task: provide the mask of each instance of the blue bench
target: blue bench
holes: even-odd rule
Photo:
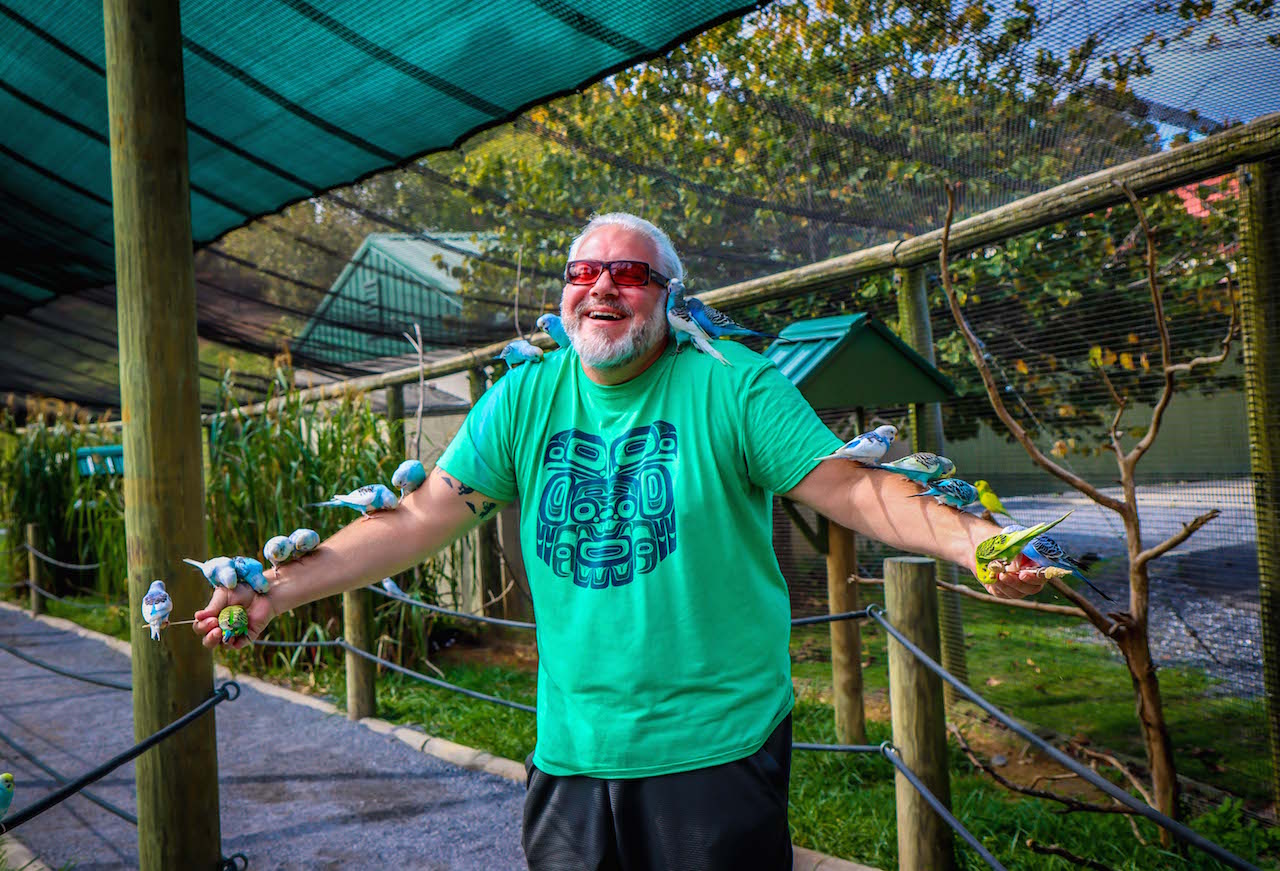
[[[107,445],[76,449],[76,460],[78,471],[82,476],[101,475],[123,476],[123,447],[119,445]]]

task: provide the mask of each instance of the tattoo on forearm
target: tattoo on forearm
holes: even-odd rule
[[[442,473],[440,477],[445,484],[452,490],[454,486],[454,483],[450,477]]]
[[[441,480],[451,489],[456,489],[459,495],[466,495],[475,492],[474,488],[468,487],[460,482],[456,482],[447,475],[441,472]],[[474,505],[472,507],[474,512]]]
[[[481,519],[487,519],[494,511],[497,507],[497,503],[488,501],[484,501],[478,510],[476,506],[472,501],[468,500],[465,503],[469,509]]]

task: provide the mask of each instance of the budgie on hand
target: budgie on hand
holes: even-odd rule
[[[393,474],[391,483],[400,490],[401,498],[416,490],[426,481],[426,469],[418,459],[408,459],[401,463]]]
[[[525,362],[540,363],[543,355],[542,349],[523,339],[516,339],[505,346],[498,356],[493,359],[503,361],[509,367],[514,367]]]
[[[233,590],[239,581],[231,558],[223,556],[218,556],[203,562],[185,557],[184,562],[199,569],[214,588],[220,585]]]
[[[307,528],[300,528],[293,531],[288,537],[293,546],[293,557],[301,557],[312,552],[318,547],[320,540],[319,534],[314,530]]]
[[[969,483],[957,478],[946,478],[931,482],[926,490],[917,494],[912,494],[911,498],[931,496],[940,504],[945,504],[960,509],[979,500],[979,495],[977,489]]]
[[[559,316],[551,313],[546,313],[537,318],[536,325],[550,336],[560,348],[567,348],[571,346],[572,342]]]
[[[991,561],[1011,562],[1029,542],[1065,520],[1072,512],[1068,512],[1061,517],[1049,523],[1038,524],[1028,529],[1010,532],[1002,532],[981,542],[975,550],[975,573],[982,584],[992,584],[995,580],[989,568]],[[1043,569],[1044,577],[1063,577],[1071,573],[1057,568],[1055,574],[1050,574],[1055,569]]]
[[[11,805],[15,791],[14,778],[10,772],[0,773],[0,820],[4,817]]]
[[[392,491],[383,484],[372,484],[362,486],[345,495],[336,494],[326,502],[310,503],[310,507],[329,506],[345,506],[361,512],[367,520],[373,512],[396,509],[398,500]]]
[[[750,336],[788,341],[775,334],[756,331],[738,323],[728,315],[694,297],[686,297],[686,303],[693,319],[712,340],[734,336]]]
[[[1068,555],[1056,540],[1042,534],[1034,538],[1021,549],[1020,553],[1042,568],[1055,567],[1079,578],[1095,592],[1108,601],[1113,601],[1111,597],[1096,586],[1084,575],[1085,568],[1079,561]],[[1018,532],[1026,528],[1016,524],[1011,524],[1003,528],[1005,533]]]
[[[873,430],[856,436],[831,454],[816,458],[816,460],[839,459],[847,459],[866,464],[876,464],[886,453],[897,435],[897,428],[891,425],[883,425]]]
[[[256,593],[265,594],[269,591],[269,582],[263,572],[263,566],[261,562],[252,558],[237,555],[233,560],[233,565],[238,578],[249,585]]]
[[[725,365],[732,365],[719,351],[714,348],[712,340],[694,318],[686,301],[682,282],[677,279],[673,279],[669,282],[666,314],[668,323],[676,336],[677,346],[690,342],[700,351],[707,354]]]
[[[878,468],[904,476],[918,483],[926,484],[935,480],[951,477],[955,472],[955,463],[948,458],[929,452],[918,452],[888,463],[878,464]]]
[[[150,627],[152,640],[159,640],[161,631],[168,623],[168,618],[173,608],[173,603],[165,588],[164,582],[160,580],[155,580],[151,584],[147,592],[143,597],[141,610],[145,623]]]
[[[264,557],[272,564],[273,568],[278,569],[280,564],[286,562],[294,555],[295,547],[290,537],[278,535],[269,539],[265,544],[263,550]]]

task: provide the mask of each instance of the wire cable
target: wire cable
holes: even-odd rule
[[[0,649],[30,664],[65,677],[108,688],[132,692],[132,685],[100,678],[96,678],[71,672],[46,662],[31,657],[8,645],[0,644]]]
[[[51,557],[40,551],[28,543],[23,542],[23,547],[38,558],[45,562],[62,568],[76,570],[90,570],[99,568],[102,563],[80,564],[66,563]]]
[[[11,746],[17,753],[61,784],[69,783],[68,778],[58,772],[43,762],[28,750],[4,732],[0,730],[0,739]],[[78,792],[84,798],[136,826],[137,822],[136,816],[103,799],[87,789],[83,789]]]

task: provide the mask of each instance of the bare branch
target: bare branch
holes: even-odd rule
[[[1162,542],[1138,554],[1133,561],[1133,567],[1140,567],[1166,553],[1186,540],[1208,522],[1220,515],[1219,509],[1213,509],[1182,525],[1182,529]]]
[[[1044,855],[1052,855],[1064,858],[1076,865],[1096,871],[1115,871],[1112,867],[1091,859],[1079,856],[1058,845],[1047,845],[1041,844],[1032,838],[1027,838],[1024,845],[1033,852]]]
[[[1065,598],[1077,605],[1083,616],[1105,635],[1110,636],[1116,625],[1085,597],[1059,578],[1049,580],[1050,585]]]
[[[1240,327],[1239,320],[1239,305],[1231,286],[1229,273],[1227,279],[1227,292],[1231,306],[1231,316],[1226,336],[1220,342],[1222,349],[1220,353],[1213,355],[1196,357],[1189,361],[1171,366],[1171,370],[1178,372],[1189,372],[1199,366],[1220,363],[1226,360],[1229,354],[1233,340]]]
[[[1119,428],[1122,417],[1127,407],[1127,397],[1119,394],[1104,367],[1098,366],[1098,371],[1112,398],[1117,408],[1115,416],[1108,432],[1117,460],[1121,460],[1124,456],[1119,439]]]
[[[936,582],[938,587],[981,601],[1020,609],[1037,611],[1090,620],[1089,616],[1079,608],[1032,601],[1024,599],[1010,599],[993,596],[962,585],[955,585],[940,580]],[[866,585],[883,585],[885,580],[877,578],[865,578],[853,575],[855,582]]]
[[[1133,207],[1141,225],[1146,240],[1146,257],[1147,281],[1149,286],[1156,325],[1161,347],[1163,383],[1160,395],[1155,405],[1147,432],[1123,459],[1131,470],[1153,444],[1159,431],[1163,416],[1174,394],[1174,372],[1172,364],[1171,340],[1165,318],[1162,296],[1158,278],[1155,237],[1137,196],[1126,183],[1114,181],[1123,191]]]
[[[984,359],[978,338],[964,316],[951,280],[949,264],[949,242],[955,207],[955,189],[953,183],[946,186],[948,205],[939,253],[942,281],[952,315],[968,346],[973,360],[981,377],[994,411],[1036,465],[1068,484],[1101,505],[1122,514],[1125,509],[1124,503],[1104,494],[1090,483],[1047,457],[1034,443],[1024,428],[1016,421],[1003,402],[997,385],[989,367]]]

